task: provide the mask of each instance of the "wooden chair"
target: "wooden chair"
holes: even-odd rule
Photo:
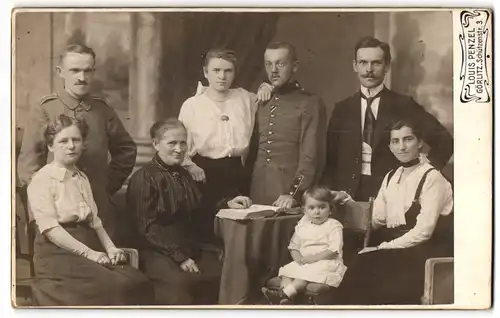
[[[360,250],[368,245],[370,233],[373,208],[373,198],[370,198],[369,202],[356,202],[352,201],[342,206],[338,206],[338,220],[344,225],[344,247],[343,252],[345,261],[345,256],[356,254]],[[330,303],[335,296],[336,289],[325,284],[313,283],[309,283],[306,288],[306,291],[296,299],[296,304],[315,305],[325,305]],[[280,288],[281,279],[278,277],[273,277],[266,283],[266,287],[272,289],[276,290]]]
[[[454,300],[454,257],[443,257],[441,258],[431,258],[426,260],[425,267],[425,273],[424,294],[422,298],[422,305],[449,304],[453,304]]]
[[[16,209],[20,209],[22,211],[16,211],[15,239],[16,247],[16,273],[20,262],[28,264],[28,276],[18,278],[16,274],[14,286],[15,290],[16,302],[24,304],[31,304],[31,284],[33,283],[35,275],[34,272],[33,256],[34,252],[34,233],[33,226],[29,221],[29,215],[27,203],[27,193],[26,188],[18,187],[16,189],[16,200],[20,200],[16,204]],[[27,247],[26,251],[20,246],[21,237],[26,237]]]

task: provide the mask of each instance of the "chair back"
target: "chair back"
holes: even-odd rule
[[[16,257],[27,260],[29,261],[30,269],[30,276],[34,278],[34,266],[33,261],[34,249],[35,227],[34,221],[30,223],[30,217],[27,194],[27,187],[17,187],[16,192],[21,204],[16,206],[21,209],[20,213],[15,214],[24,218],[23,222],[18,222],[22,220],[16,220],[16,239],[19,241],[15,243],[20,244],[20,236],[22,235],[26,237],[27,245],[27,251],[23,252],[21,246],[17,247],[16,253],[17,253]],[[23,225],[21,228],[21,224]]]
[[[422,298],[422,304],[426,305],[445,304],[453,304],[454,298],[454,257],[440,257],[438,258],[430,258],[426,260],[425,267],[425,273],[424,294]]]
[[[357,233],[363,235],[363,247],[368,246],[370,236],[373,208],[373,197],[367,202],[362,202],[352,201],[340,206],[340,220],[344,227],[344,231]]]

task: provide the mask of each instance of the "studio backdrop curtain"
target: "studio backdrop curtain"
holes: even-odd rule
[[[161,63],[162,73],[160,82],[161,100],[164,106],[160,112],[159,116],[177,116],[183,102],[196,92],[197,82],[201,80],[204,85],[208,85],[204,78],[202,69],[204,61],[203,54],[211,48],[227,48],[236,52],[238,60],[238,71],[234,86],[241,87],[255,92],[259,85],[265,78],[263,55],[267,45],[274,38],[279,17],[279,13],[202,12],[169,12],[162,14],[162,43],[163,55]]]

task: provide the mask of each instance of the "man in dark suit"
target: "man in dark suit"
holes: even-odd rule
[[[385,76],[390,69],[391,55],[389,45],[372,37],[364,37],[356,44],[354,52],[353,70],[357,73],[361,87],[355,94],[337,103],[332,113],[328,128],[327,145],[327,159],[322,181],[333,189],[345,191],[355,200],[366,201],[371,197],[375,197],[384,177],[391,169],[396,168],[399,164],[389,149],[389,133],[387,127],[392,121],[402,117],[409,116],[417,121],[423,132],[424,140],[431,148],[427,158],[438,170],[444,167],[453,153],[453,139],[450,133],[442,126],[440,122],[410,97],[399,94],[386,88],[383,83]]]

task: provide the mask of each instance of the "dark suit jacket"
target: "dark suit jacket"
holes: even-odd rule
[[[385,175],[392,169],[398,167],[399,163],[389,149],[390,132],[388,128],[392,121],[408,116],[419,124],[423,134],[423,139],[431,148],[428,158],[437,169],[441,170],[448,161],[453,153],[453,139],[451,135],[434,116],[430,114],[410,97],[396,93],[384,87],[383,93],[381,93],[372,148],[371,170],[373,181],[371,192],[371,196],[375,197]],[[337,103],[332,113],[328,127],[327,144],[327,160],[322,182],[335,190],[344,190],[355,198],[361,174],[361,147],[362,143],[361,120],[361,96],[359,91],[352,96]]]

